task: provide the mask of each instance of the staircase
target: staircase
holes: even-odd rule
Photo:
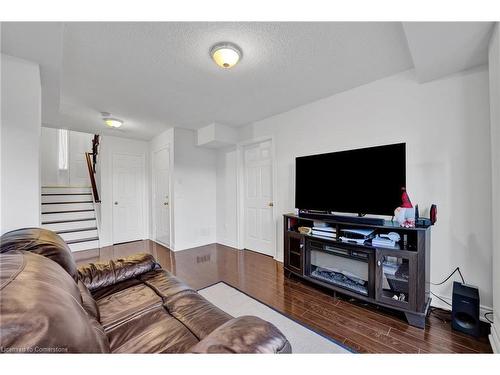
[[[99,248],[98,224],[94,205],[91,187],[70,187],[42,187],[41,202],[41,221],[42,227],[57,232],[66,242],[72,251],[79,251],[89,249]]]

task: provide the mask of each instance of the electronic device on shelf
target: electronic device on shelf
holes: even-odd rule
[[[388,232],[390,233],[383,234],[379,234],[372,239],[371,242],[372,246],[380,247],[395,248],[398,244],[401,239],[400,235],[398,233],[394,232]]]
[[[399,242],[401,239],[400,235],[398,233],[394,232],[390,232],[386,234],[379,234],[380,239],[381,238],[385,238],[395,242]]]
[[[348,228],[340,229],[341,235],[339,238],[341,241],[354,243],[359,244],[363,244],[367,241],[374,237],[375,229],[368,229]]]

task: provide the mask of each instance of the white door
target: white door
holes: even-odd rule
[[[155,240],[160,243],[168,247],[170,246],[170,207],[169,184],[169,149],[166,148],[154,153],[153,158],[153,206],[155,233]]]
[[[272,145],[271,141],[267,141],[247,146],[243,149],[244,155],[244,239],[245,248],[275,257],[275,240],[274,242],[275,231],[273,201],[273,174]]]
[[[144,207],[144,184],[145,180],[144,165],[144,156],[121,154],[113,154],[112,164],[113,192],[113,243],[119,243],[137,240],[145,238]]]

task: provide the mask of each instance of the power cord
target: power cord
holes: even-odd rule
[[[438,296],[434,293],[431,291],[430,293],[435,297],[440,300],[446,304],[450,306],[452,306],[451,304],[442,298]]]
[[[431,283],[431,285],[435,285],[436,286],[444,284],[446,282],[458,271],[459,274],[461,278],[463,284],[465,284],[465,281],[463,276],[461,272],[459,267],[456,267],[454,271],[446,278],[441,282],[439,283]]]
[[[492,316],[493,314],[493,312],[487,312],[484,314],[484,318],[491,324],[493,324],[493,321],[488,318],[487,316],[491,314]]]
[[[442,282],[438,283],[431,283],[429,284],[437,286],[446,283],[457,271],[459,274],[463,284],[465,284],[465,281],[463,276],[461,272],[459,267],[456,267],[449,276],[445,278]],[[452,307],[452,304],[440,297],[431,291],[430,292],[433,296],[449,306]],[[431,308],[430,313],[434,313],[434,310],[436,309],[432,309]]]

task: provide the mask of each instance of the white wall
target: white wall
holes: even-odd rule
[[[493,281],[493,292],[494,324],[492,328],[491,340],[495,353],[500,353],[500,248],[500,148],[500,32],[498,22],[491,39],[489,49],[489,74],[490,96],[490,105],[491,147],[492,173],[492,219],[493,235],[492,239],[493,255],[492,269]]]
[[[122,153],[143,156],[145,160],[145,169],[143,185],[144,194],[143,199],[144,214],[143,239],[150,238],[149,228],[150,212],[150,181],[149,170],[150,161],[149,142],[103,135],[100,141],[100,152],[98,160],[98,168],[100,168],[100,190],[101,206],[100,210],[101,214],[100,223],[101,227],[100,236],[100,247],[113,245],[113,204],[112,175],[113,177],[112,162],[114,153]]]
[[[233,147],[225,150],[219,150],[217,153],[217,193],[216,191],[217,199],[217,242],[229,246],[238,248],[237,227],[237,208],[235,203],[237,199],[237,149]]]
[[[42,127],[41,134],[41,176],[42,186],[90,186],[90,182],[87,167],[83,152],[92,152],[92,144],[93,134],[71,131],[69,131],[68,142],[68,156],[69,166],[68,170],[59,170],[58,165],[58,129],[54,128]]]
[[[241,131],[241,140],[270,136],[274,136],[277,168],[277,195],[275,199],[277,240],[277,259],[283,260],[282,214],[294,211],[294,160],[296,156],[400,142],[407,142],[407,186],[412,201],[419,204],[421,214],[426,215],[431,204],[436,203],[438,207],[438,223],[432,230],[431,277],[432,282],[439,282],[457,266],[461,267],[467,282],[479,286],[482,306],[492,307],[491,236],[491,174],[488,81],[488,74],[485,66],[428,83],[417,84],[414,71],[404,72],[318,101],[244,127]],[[448,300],[451,296],[452,282],[440,287],[431,287],[434,292]],[[223,210],[218,210],[218,225],[229,225],[234,218],[230,215],[224,219]],[[218,175],[222,177],[225,173],[218,168]],[[438,305],[435,298],[433,304]]]
[[[196,146],[196,132],[186,129],[174,128],[174,171],[172,176],[173,180],[174,202],[174,234],[175,241],[172,245],[174,250],[181,250],[216,242],[216,151]]]
[[[40,226],[40,158],[41,104],[41,88],[39,66],[34,63],[2,54],[1,59],[1,199],[1,233],[22,227]]]
[[[58,129],[52,128],[42,127],[41,132],[40,154],[41,156],[41,182],[42,186],[60,186],[69,185],[69,174],[67,169],[63,171],[58,169]]]

